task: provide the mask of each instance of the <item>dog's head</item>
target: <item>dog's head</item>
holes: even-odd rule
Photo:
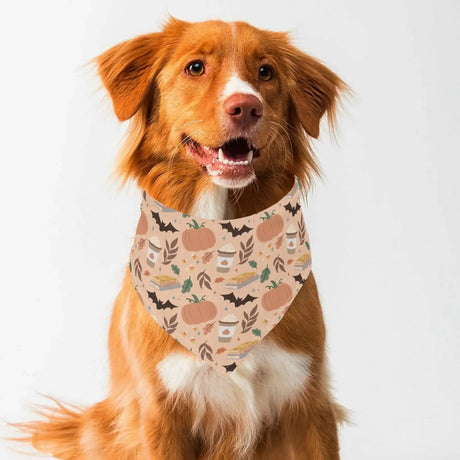
[[[217,21],[192,23],[171,19],[161,32],[144,35],[115,46],[97,58],[99,73],[112,99],[115,112],[120,120],[133,119],[132,132],[120,166],[123,176],[136,178],[141,182],[157,179],[164,174],[186,175],[197,181],[211,181],[228,188],[242,188],[257,178],[295,175],[308,179],[316,167],[308,145],[308,136],[318,138],[321,118],[326,113],[333,120],[338,95],[347,88],[335,74],[318,61],[295,48],[290,42],[287,34],[260,30],[242,22],[228,23]]]

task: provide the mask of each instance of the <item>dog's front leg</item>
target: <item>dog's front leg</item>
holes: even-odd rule
[[[141,425],[143,433],[145,451],[148,455],[145,460],[163,460],[167,459],[182,460],[196,460],[196,447],[191,438],[187,429],[183,414],[177,414],[175,410],[167,411],[160,409],[150,411],[143,416]]]

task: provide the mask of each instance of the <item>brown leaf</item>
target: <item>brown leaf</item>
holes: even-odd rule
[[[283,236],[280,236],[276,241],[275,245],[278,250],[281,246],[283,241]]]
[[[142,250],[145,245],[146,241],[147,240],[143,238],[139,240],[138,245],[139,250]]]
[[[209,262],[212,259],[214,251],[210,251],[205,253],[204,254],[202,257],[202,263],[205,264]]]

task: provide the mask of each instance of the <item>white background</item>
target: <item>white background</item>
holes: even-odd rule
[[[335,145],[325,131],[315,146],[325,174],[310,196],[308,225],[314,253],[314,268],[319,284],[328,330],[328,345],[334,388],[339,401],[351,409],[354,423],[341,429],[342,456],[346,460],[451,460],[460,458],[460,447],[454,438],[460,433],[459,352],[459,266],[460,246],[459,187],[460,73],[458,56],[460,5],[459,1],[293,1],[183,1],[62,0],[15,2],[2,7],[0,30],[0,124],[1,128],[0,207],[1,213],[0,418],[15,422],[31,417],[30,403],[42,402],[38,391],[78,404],[92,404],[105,396],[108,372],[106,343],[111,306],[118,291],[136,225],[139,195],[133,186],[120,190],[117,182],[109,177],[124,129],[116,120],[87,61],[114,44],[138,34],[158,30],[168,12],[186,21],[213,18],[245,20],[263,28],[293,31],[297,45],[334,69],[357,93],[340,118],[340,137]],[[0,459],[24,458],[1,445]]]

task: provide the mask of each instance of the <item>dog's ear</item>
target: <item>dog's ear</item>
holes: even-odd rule
[[[164,51],[162,47],[163,33],[150,33],[121,43],[111,48],[96,58],[99,76],[111,97],[116,115],[122,121],[129,119],[134,115],[140,106],[154,77],[164,57]]]
[[[309,136],[316,138],[319,136],[321,118],[326,112],[330,125],[334,125],[336,105],[341,94],[349,91],[347,85],[333,72],[324,65],[314,58],[302,52],[290,44],[288,44],[283,51],[286,62],[289,81],[288,83],[292,105],[302,126]]]

